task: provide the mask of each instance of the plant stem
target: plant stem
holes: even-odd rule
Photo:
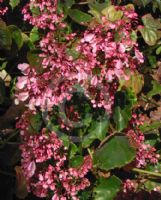
[[[114,132],[109,135],[103,140],[102,141],[98,147],[99,148],[100,148],[112,137],[117,133],[115,132]]]
[[[155,172],[153,172],[149,171],[136,168],[133,168],[132,171],[140,173],[142,173],[154,176],[161,177],[161,173]]]

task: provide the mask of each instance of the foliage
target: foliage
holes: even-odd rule
[[[74,199],[86,200],[91,199],[106,200],[123,199],[146,199],[139,193],[149,195],[151,199],[153,191],[161,198],[159,193],[161,188],[160,134],[161,128],[161,63],[159,59],[161,52],[161,23],[160,18],[161,4],[159,0],[105,0],[101,1],[97,0],[78,1],[74,0],[45,0],[29,0],[25,1],[15,0],[0,0],[0,127],[0,176],[3,195],[2,199],[13,199],[14,194],[19,199],[49,198],[53,200]],[[8,188],[5,194],[3,188]]]

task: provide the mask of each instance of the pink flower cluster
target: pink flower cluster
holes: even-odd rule
[[[124,17],[118,21],[112,22],[108,21],[105,16],[102,19],[102,23],[94,25],[84,32],[83,37],[77,47],[77,51],[81,52],[81,57],[77,60],[75,65],[78,72],[78,80],[85,89],[86,95],[90,98],[92,103],[94,107],[104,107],[107,111],[111,111],[111,107],[113,104],[114,99],[114,95],[118,87],[119,80],[123,79],[127,80],[130,76],[130,72],[136,69],[140,64],[144,62],[143,55],[138,49],[138,45],[135,40],[132,39],[132,35],[133,29],[132,23],[136,21],[137,15],[133,10],[129,10],[124,7],[117,8],[124,11]]]
[[[123,192],[128,193],[126,192],[133,191],[135,190],[135,184],[132,180],[128,179],[126,179],[123,184]]]
[[[140,118],[139,121],[137,115],[134,114],[132,119],[131,122],[132,127],[128,129],[126,133],[127,135],[130,140],[131,144],[137,151],[135,163],[137,168],[143,168],[147,166],[147,164],[152,163],[150,164],[155,164],[157,163],[160,156],[158,155],[160,154],[156,154],[156,149],[149,144],[146,144],[145,141],[145,137],[143,133],[141,132],[139,128],[137,128],[138,126],[143,124],[144,117],[141,115],[138,117]]]
[[[48,197],[50,193],[53,200],[64,200],[72,198],[72,199],[76,200],[78,199],[77,194],[80,191],[91,185],[90,184],[89,180],[85,177],[89,171],[92,167],[92,159],[88,156],[84,157],[84,163],[80,167],[74,168],[68,167],[68,163],[65,149],[61,140],[57,136],[55,132],[48,133],[46,129],[42,129],[41,132],[34,135],[30,135],[28,131],[28,116],[31,114],[28,112],[26,112],[17,124],[17,128],[21,128],[22,144],[20,147],[22,154],[22,168],[27,182],[28,190],[33,192],[36,196],[41,197]]]
[[[29,23],[39,28],[44,29],[48,29],[52,31],[55,30],[56,23],[57,24],[59,24],[59,26],[64,26],[63,23],[60,23],[63,16],[63,14],[58,14],[57,12],[57,8],[58,0],[30,0],[28,4],[23,8],[22,13],[24,15],[24,19],[25,21],[29,21]]]
[[[6,7],[3,5],[3,1],[5,0],[0,0],[0,17],[4,15],[8,10],[8,7]]]
[[[66,55],[65,51],[66,47],[65,45],[61,45],[54,41],[52,34],[48,34],[40,43],[43,53],[40,55],[43,60],[42,62],[43,68],[42,67],[43,72],[41,73],[37,72],[34,66],[30,66],[25,63],[18,65],[18,69],[20,69],[25,76],[18,77],[18,81],[16,85],[17,89],[16,98],[17,98],[16,102],[21,101],[28,101],[28,105],[31,110],[35,110],[35,107],[39,107],[43,110],[46,109],[50,110],[53,106],[63,102],[64,99],[70,100],[72,95],[73,86],[76,82],[74,76],[74,71],[72,62],[70,57]]]
[[[106,111],[111,112],[112,106],[114,102],[114,95],[118,88],[119,82],[122,79],[128,80],[131,71],[135,70],[138,65],[144,62],[142,53],[138,49],[138,45],[135,40],[132,39],[133,28],[132,23],[136,21],[137,16],[135,12],[124,7],[117,8],[124,11],[124,17],[116,22],[111,22],[104,17],[103,16],[101,24],[97,23],[92,28],[90,27],[84,32],[82,37],[76,39],[75,34],[70,35],[70,41],[62,42],[58,41],[53,31],[49,31],[45,37],[40,42],[41,52],[40,57],[42,60],[42,67],[43,71],[40,75],[34,70],[33,66],[28,66],[28,70],[24,77],[18,78],[17,86],[18,90],[17,98],[21,101],[29,100],[29,107],[34,110],[36,105],[44,109],[44,108],[51,109],[53,105],[57,105],[65,99],[70,100],[73,92],[73,86],[79,83],[84,89],[86,96],[89,97],[94,107],[102,107],[106,109]],[[80,56],[75,60],[72,55],[68,55],[66,50],[73,38],[74,42],[74,47],[70,46],[70,48],[74,48]],[[51,5],[50,1],[44,2],[40,0],[41,10],[49,11],[43,8]],[[18,67],[24,73],[23,69],[28,65],[26,64],[22,64]],[[31,4],[37,5],[37,1],[30,1]],[[53,19],[52,21],[53,25],[55,22]],[[35,23],[40,21],[36,20]]]
[[[141,131],[137,130],[129,130],[127,133],[127,135],[129,138],[131,142],[132,146],[133,146],[137,149],[136,162],[136,167],[140,168],[145,167],[148,163],[155,164],[158,162],[159,154],[156,154],[156,149],[149,144],[145,144],[145,139],[144,135]]]

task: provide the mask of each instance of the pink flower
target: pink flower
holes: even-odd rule
[[[28,78],[24,76],[25,77],[18,77],[18,82],[16,83],[16,87],[19,89],[23,89],[26,85],[27,84],[27,80]]]
[[[99,83],[98,82],[97,76],[93,76],[91,80],[91,84],[95,86]]]
[[[22,71],[23,74],[27,74],[29,67],[30,67],[29,64],[25,63],[21,64],[19,64],[18,67],[18,69]]]
[[[21,92],[21,94],[20,92],[18,96],[17,96],[20,101],[26,101],[28,99],[29,95],[29,93],[27,92]]]
[[[135,49],[135,54],[136,58],[141,62],[139,63],[143,63],[144,62],[144,58],[143,55],[139,50]]]
[[[29,178],[30,176],[31,178],[34,174],[36,169],[36,165],[34,161],[30,162],[27,168]]]

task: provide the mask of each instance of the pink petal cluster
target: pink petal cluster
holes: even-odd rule
[[[8,7],[6,7],[3,5],[3,1],[5,0],[0,0],[0,16],[2,16],[8,11]]]
[[[130,180],[131,179],[126,179],[123,184],[123,192],[127,193],[127,192],[131,191],[129,192],[133,192],[135,189],[135,185],[134,181]]]
[[[57,136],[55,132],[48,133],[47,129],[42,129],[40,133],[32,135],[28,132],[28,128],[29,124],[28,119],[30,112],[25,112],[21,119],[17,124],[17,128],[21,128],[22,144],[20,147],[22,154],[22,166],[23,172],[27,182],[28,190],[33,192],[36,196],[41,197],[49,197],[49,194],[51,194],[53,200],[64,200],[72,198],[73,199],[78,200],[77,193],[80,191],[91,185],[90,184],[89,180],[85,177],[92,167],[92,159],[88,156],[84,156],[84,162],[79,168],[74,168],[68,167],[67,154],[62,142]]]
[[[90,26],[75,44],[74,46],[78,54],[80,54],[76,60],[70,55],[67,54],[67,49],[71,40],[64,42],[59,42],[53,31],[49,31],[45,37],[40,41],[40,45],[42,53],[41,54],[43,73],[38,74],[31,65],[25,77],[18,78],[17,86],[18,90],[17,99],[21,101],[29,101],[28,105],[31,109],[35,109],[35,105],[43,108],[51,109],[55,105],[59,105],[64,99],[71,100],[74,85],[79,83],[84,88],[85,94],[91,101],[94,107],[102,107],[106,109],[106,111],[111,112],[112,106],[114,102],[114,97],[119,85],[119,81],[123,79],[127,80],[130,76],[130,72],[136,69],[137,66],[143,62],[143,55],[138,49],[138,44],[131,37],[133,31],[133,27],[132,23],[136,21],[137,16],[135,12],[124,7],[117,8],[123,10],[125,16],[121,19],[115,22],[110,22],[103,16],[101,24],[97,23],[91,28]],[[72,33],[71,41],[76,39]],[[48,1],[45,3],[40,2],[44,7]],[[35,2],[35,0],[30,2],[31,3]]]
[[[77,47],[77,51],[81,53],[81,57],[77,60],[75,66],[78,72],[78,80],[81,85],[85,88],[86,95],[90,98],[92,103],[94,107],[103,107],[110,112],[114,101],[114,95],[118,87],[119,81],[121,78],[126,80],[130,77],[130,72],[136,69],[140,64],[144,62],[143,55],[138,49],[138,45],[136,41],[132,39],[132,33],[134,29],[133,22],[137,23],[136,22],[137,14],[133,10],[129,10],[124,7],[119,7],[119,9],[124,11],[124,17],[118,21],[112,22],[108,21],[104,16],[101,24],[96,24],[86,30],[83,35]],[[127,70],[129,74],[127,75]]]
[[[73,66],[72,58],[66,54],[66,45],[60,44],[54,39],[53,33],[50,32],[40,43],[43,53],[39,54],[42,60],[42,72],[37,72],[36,68],[25,63],[18,65],[18,69],[20,69],[25,76],[18,77],[18,81],[16,85],[17,89],[16,98],[18,99],[15,101],[28,101],[28,105],[31,110],[35,110],[35,107],[39,107],[43,110],[46,109],[50,110],[53,106],[63,102],[64,99],[70,100],[72,96],[73,87],[76,82],[75,74],[75,70]]]
[[[55,30],[56,25],[59,24],[59,26],[65,26],[61,22],[63,15],[64,14],[58,14],[57,11],[58,0],[30,0],[28,4],[23,8],[22,13],[24,15],[24,19],[25,21],[29,21],[29,23],[39,28],[44,29]]]
[[[147,164],[155,164],[157,163],[160,156],[156,153],[156,149],[152,146],[150,144],[146,144],[145,141],[145,137],[143,132],[138,128],[137,128],[138,126],[143,124],[143,120],[144,118],[141,114],[139,117],[139,121],[138,118],[135,113],[132,119],[130,123],[131,123],[132,126],[128,129],[127,130],[126,134],[128,137],[130,141],[132,146],[137,149],[136,159],[135,161],[136,167],[141,168],[143,168],[147,166]]]

